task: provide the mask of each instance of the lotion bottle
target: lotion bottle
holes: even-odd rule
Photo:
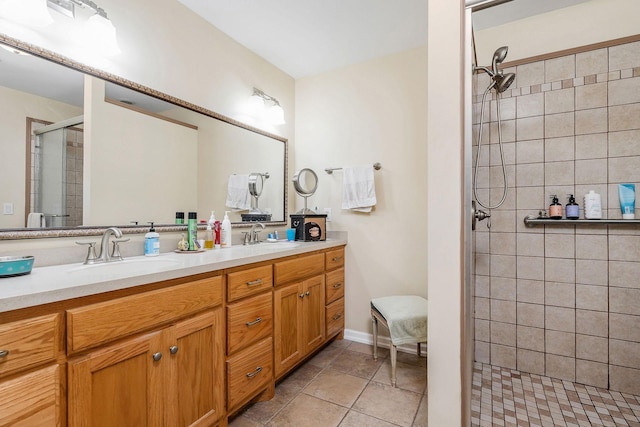
[[[596,193],[592,190],[584,196],[584,210],[586,219],[601,219],[602,217],[601,199],[600,194]]]
[[[150,222],[151,226],[149,232],[145,234],[144,249],[144,256],[158,256],[160,252],[160,248],[159,235],[155,230],[153,222]]]
[[[232,247],[232,232],[231,223],[228,217],[228,211],[226,211],[222,222],[221,231],[221,247],[225,248],[226,247]]]
[[[579,206],[575,201],[574,195],[570,194],[569,196],[569,200],[566,206],[566,218],[569,219],[579,219]]]
[[[552,195],[552,202],[550,206],[549,207],[549,218],[552,219],[562,219],[562,206],[559,202],[557,195]]]

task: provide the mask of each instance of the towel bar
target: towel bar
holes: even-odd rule
[[[341,167],[337,167],[339,168],[325,168],[325,172],[328,174],[332,174],[334,170],[340,170],[344,169]],[[377,162],[373,164],[374,171],[375,170],[380,170],[381,168],[382,167],[380,162]]]

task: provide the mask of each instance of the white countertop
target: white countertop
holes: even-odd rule
[[[208,250],[200,253],[164,253],[154,257],[136,256],[120,261],[103,264],[85,265],[78,263],[34,268],[30,274],[16,277],[0,278],[0,312],[4,312],[29,307],[122,289],[176,278],[225,269],[339,246],[347,244],[346,233],[337,233],[340,237],[330,238],[322,242],[280,242],[274,243],[262,242],[256,245],[236,246],[229,248]]]

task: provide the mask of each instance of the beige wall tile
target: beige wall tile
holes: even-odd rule
[[[636,316],[613,313],[610,313],[609,318],[609,330],[610,338],[636,342],[640,342],[640,316]]]
[[[576,284],[576,308],[580,309],[602,311],[608,311],[608,288],[605,286],[588,285]]]
[[[608,50],[604,48],[576,54],[576,76],[583,76],[600,73],[608,72]]]
[[[489,263],[490,257],[488,254],[476,253],[475,256],[475,273],[479,275],[489,275]]]
[[[499,188],[502,190],[504,187],[504,179],[503,170],[501,166],[492,166],[489,168],[489,172],[490,188]],[[507,185],[509,189],[515,187],[515,165],[507,165],[505,169],[507,174]]]
[[[516,166],[516,182],[518,187],[536,186],[540,186],[544,185],[545,177],[545,170],[544,163],[526,163],[524,164],[520,164]]]
[[[483,231],[477,230],[473,236],[474,236],[475,245],[474,245],[476,253],[489,253],[489,233]]]
[[[491,364],[503,367],[514,369],[516,368],[516,348],[514,347],[500,345],[496,344],[491,344]]]
[[[609,71],[619,70],[636,67],[640,61],[640,42],[634,42],[616,46],[609,47]]]
[[[579,259],[602,260],[608,260],[608,239],[606,235],[588,235],[578,234],[575,236],[576,246],[576,257]]]
[[[545,350],[547,354],[552,354],[571,357],[575,357],[576,347],[576,337],[574,333],[546,330],[545,333]]]
[[[514,324],[491,321],[490,330],[491,344],[499,344],[514,347],[516,346],[516,325]]]
[[[608,162],[609,178],[609,183],[640,182],[640,156],[630,156],[626,157],[609,158]]]
[[[626,104],[628,105],[612,106],[608,108],[609,116],[609,131],[611,132],[627,130],[633,130],[640,129],[640,104]]]
[[[575,236],[571,234],[545,234],[545,256],[553,258],[571,258],[575,257]]]
[[[516,300],[519,302],[524,302],[538,304],[544,304],[544,282],[540,281],[521,279],[517,279],[517,295]]]
[[[640,289],[632,289],[611,287],[609,291],[609,312],[623,314],[640,315]]]
[[[487,298],[475,297],[475,319],[483,319],[490,320],[490,300]]]
[[[491,280],[491,298],[512,301],[516,301],[516,279],[510,278],[493,277]]]
[[[523,326],[529,326],[539,328],[545,328],[545,309],[544,305],[533,304],[525,303],[517,303],[517,324]]]
[[[545,105],[543,93],[540,93],[518,96],[516,105],[517,111],[517,117],[520,118],[535,116],[542,116],[545,112]]]
[[[584,184],[607,183],[608,175],[608,164],[607,159],[576,160],[575,165],[575,184]]]
[[[516,118],[516,97],[504,98],[504,97],[500,99],[500,117],[502,121],[508,120],[512,120]],[[496,100],[492,100],[490,106],[490,115],[491,121],[495,122],[498,120],[497,109],[498,103]]]
[[[608,388],[609,384],[608,365],[609,364],[577,359],[576,362],[576,382],[583,384],[595,386],[595,387]]]
[[[517,325],[517,347],[520,349],[524,349],[545,352],[545,330],[541,328],[523,326]]]
[[[502,209],[514,211],[516,208],[516,195],[515,188],[512,187],[508,189],[506,197],[501,207]],[[497,205],[501,201],[503,196],[504,188],[490,188],[490,194],[491,206]],[[508,169],[507,173],[511,173],[511,169]],[[511,179],[508,180],[511,181]]]
[[[510,142],[514,142],[516,139],[516,124],[515,120],[502,120],[500,129],[498,127],[497,122],[493,123],[489,126],[490,136],[489,141],[493,144],[498,144],[500,135],[498,133],[498,128],[502,132],[501,136],[503,143]]]
[[[517,209],[522,210],[532,210],[536,213],[540,209],[546,206],[545,203],[544,189],[541,185],[540,187],[520,187],[516,188],[516,201]]]
[[[540,280],[544,280],[544,266],[545,266],[543,257],[537,257],[517,256],[517,278],[521,279]]]
[[[489,276],[479,275],[474,275],[475,287],[475,297],[481,297],[488,298],[490,295],[490,288],[489,284],[490,280]]]
[[[544,234],[533,234],[517,233],[516,241],[517,249],[517,255],[526,256],[540,256],[544,254]]]
[[[516,163],[515,158],[515,142],[507,142],[504,138],[502,144],[505,163],[507,165],[513,165]],[[489,147],[490,157],[490,166],[501,166],[502,164],[501,156],[500,151],[500,146],[497,142],[495,143],[491,143]],[[511,123],[515,123],[512,120]]]
[[[533,117],[525,118],[520,118],[516,120],[516,132],[518,141],[529,140],[535,140],[543,138],[545,134],[544,118],[541,116],[537,116]]]
[[[626,130],[628,131],[610,132],[608,134],[608,147],[610,157],[632,156],[636,156],[640,155],[640,130]]]
[[[509,323],[516,323],[516,303],[513,301],[508,301],[498,300],[492,299],[490,303],[491,307],[491,320],[500,322]]]
[[[630,78],[612,81],[608,81],[608,86],[609,96],[608,94],[609,105],[617,105],[635,103],[640,103],[640,77],[636,77],[634,78]]]
[[[605,261],[599,261],[576,259],[576,282],[581,284],[604,285],[608,285],[608,263]]]
[[[609,379],[610,389],[612,390],[629,393],[636,395],[640,395],[640,370],[610,365],[609,366]]]
[[[544,83],[544,62],[540,61],[536,62],[522,65],[518,65],[516,69],[517,81],[518,87],[526,87],[531,86],[536,84],[540,84]]]
[[[545,304],[548,306],[572,308],[575,308],[575,283],[567,283],[545,282],[545,283]]]
[[[568,137],[550,138],[544,140],[544,154],[546,162],[554,162],[574,160],[575,144],[575,139],[572,135]]]
[[[545,360],[544,354],[545,353],[517,348],[517,369],[523,372],[527,372],[536,374],[540,375],[544,375],[545,371],[544,368]]]
[[[547,352],[545,360],[546,375],[551,377],[571,381],[575,381],[575,358],[549,354]]]
[[[607,158],[608,142],[608,137],[607,133],[595,134],[579,135],[575,137],[575,156],[576,160],[582,159],[603,158]]]
[[[575,283],[575,259],[545,258],[545,281],[550,281],[566,283]]]
[[[586,85],[577,87],[575,91],[575,106],[576,110],[581,110],[605,107],[608,107],[608,100],[607,96],[608,88],[607,83],[598,83],[596,84]]]
[[[608,131],[607,113],[609,109],[605,108],[598,108],[576,111],[575,114],[575,135],[600,133]]]
[[[610,234],[609,239],[609,259],[612,261],[631,261],[636,262],[640,260],[640,236],[622,235],[618,235]]]
[[[575,62],[575,55],[568,55],[544,61],[545,77],[545,82],[554,82],[560,80],[572,78],[576,77]]]
[[[569,186],[574,184],[575,166],[575,161],[563,161],[559,162],[545,162],[545,186]],[[562,193],[557,194],[560,198]]]
[[[475,361],[482,363],[487,363],[487,364],[491,362],[490,357],[490,344],[487,342],[475,341]]]
[[[550,91],[544,93],[544,114],[552,114],[569,112],[573,112],[575,109],[575,88],[568,88],[566,89]]]
[[[547,330],[551,330],[567,332],[576,332],[576,313],[575,309],[569,308],[546,306],[545,309],[545,327]]]
[[[640,343],[636,342],[625,341],[614,339],[609,339],[609,362],[614,365],[637,369],[640,369]]]
[[[479,341],[490,342],[490,321],[481,319],[475,319],[475,339]]]
[[[500,255],[491,255],[491,264],[490,269],[492,277],[497,277],[516,278],[516,256]]]
[[[579,334],[604,337],[608,337],[608,313],[588,310],[577,309],[575,313],[575,332]]]
[[[586,360],[607,363],[609,359],[608,352],[608,348],[609,340],[604,337],[598,337],[578,334],[575,336],[576,344],[576,358]]]
[[[515,232],[516,226],[515,227],[516,219],[516,210],[509,210],[497,209],[492,211],[491,212],[491,232]]]
[[[544,148],[543,139],[537,140],[519,141],[516,145],[516,155],[517,163],[520,165],[524,163],[539,163],[544,161]]]
[[[492,254],[503,255],[516,255],[516,233],[492,232],[490,239],[490,251]]]
[[[551,114],[544,116],[544,138],[550,138],[569,136],[574,135],[575,131],[575,113],[573,112],[565,113]],[[586,133],[594,133],[592,132],[583,132]]]

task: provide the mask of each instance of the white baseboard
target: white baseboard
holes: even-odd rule
[[[373,345],[373,335],[368,333],[348,329],[344,329],[344,339],[364,344]],[[407,353],[411,353],[415,354],[417,351],[417,344],[403,344],[405,345],[397,346],[397,350]],[[391,341],[389,337],[385,336],[378,335],[378,346],[384,348],[390,348]],[[424,353],[426,350],[424,344],[420,350]]]

